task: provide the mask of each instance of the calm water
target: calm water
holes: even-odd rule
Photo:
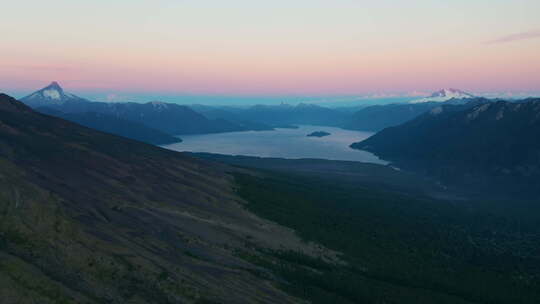
[[[388,164],[369,152],[354,150],[348,146],[352,143],[365,139],[373,134],[369,132],[353,131],[330,127],[320,126],[301,126],[297,129],[277,129],[273,131],[256,131],[221,133],[219,134],[187,135],[180,136],[184,142],[163,146],[166,148],[177,151],[204,152],[232,155],[240,155],[266,157],[288,158],[292,159],[301,158],[317,158],[324,159],[357,161],[384,164]],[[331,135],[319,138],[305,136],[314,131],[325,131],[331,133]]]

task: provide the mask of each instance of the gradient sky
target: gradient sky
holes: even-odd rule
[[[446,87],[455,87],[475,93],[498,92],[540,92],[540,0],[454,0],[450,1],[390,0],[369,1],[351,0],[275,0],[271,1],[245,0],[212,1],[206,0],[99,0],[85,1],[63,0],[19,0],[2,3],[2,17],[0,21],[0,90],[20,96],[41,87],[56,79],[70,92],[112,101],[144,96],[242,96],[328,96],[420,94]]]

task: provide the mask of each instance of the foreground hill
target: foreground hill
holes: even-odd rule
[[[519,192],[535,192],[540,185],[540,124],[540,99],[531,99],[519,102],[509,102],[503,101],[483,103],[471,107],[467,105],[455,106],[439,106],[416,119],[399,126],[386,129],[363,141],[352,145],[353,148],[371,151],[383,158],[394,162],[399,166],[407,166],[418,169],[447,180],[486,187],[497,185]]]
[[[203,154],[196,155],[241,166],[264,169],[266,173],[256,177],[235,173],[239,194],[248,201],[247,208],[277,222],[293,228],[305,239],[315,241],[340,252],[347,265],[329,265],[298,254],[278,261],[257,259],[257,263],[269,266],[289,282],[284,288],[317,304],[336,303],[462,304],[499,303],[540,303],[540,207],[537,197],[531,200],[509,199],[495,199],[483,200],[449,196],[453,191],[422,175],[379,165],[351,162],[308,159],[295,160]]]
[[[218,166],[149,145],[92,130],[70,122],[38,113],[7,95],[0,94],[0,289],[3,303],[290,303],[298,302],[269,283],[273,276],[263,268],[254,266],[238,256],[238,252],[249,252],[255,248],[300,250],[304,252],[316,252],[309,246],[300,242],[289,230],[261,219],[246,211],[241,205],[243,201],[233,190],[233,179]]]

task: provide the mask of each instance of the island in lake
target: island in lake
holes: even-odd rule
[[[322,137],[331,135],[332,134],[324,131],[316,131],[314,132],[313,132],[307,135],[309,137]]]

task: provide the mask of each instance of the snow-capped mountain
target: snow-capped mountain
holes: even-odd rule
[[[61,105],[67,102],[88,102],[88,100],[82,98],[70,93],[65,92],[57,82],[53,81],[52,83],[45,87],[27,96],[22,98],[21,101],[28,105],[32,107],[38,107],[52,105]]]
[[[436,92],[431,95],[431,96],[411,101],[409,102],[412,103],[437,102],[445,102],[452,99],[460,99],[475,98],[475,96],[469,93],[467,93],[458,89],[455,89],[451,88],[449,89],[443,89]]]

